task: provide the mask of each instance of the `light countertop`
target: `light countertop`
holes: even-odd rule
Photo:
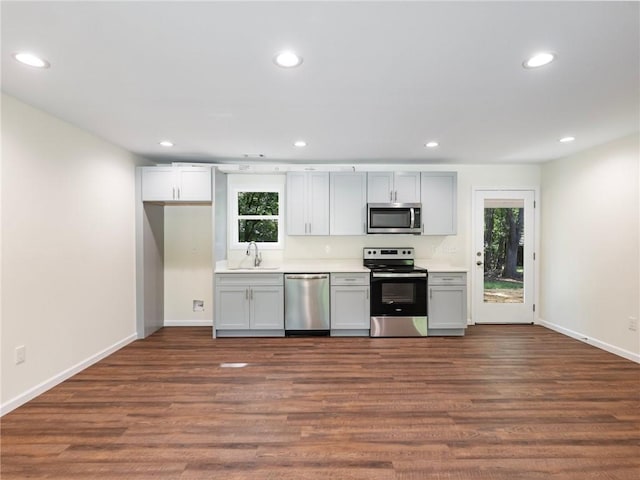
[[[466,273],[469,271],[468,268],[443,264],[442,263],[434,262],[433,260],[415,259],[415,265],[422,268],[426,268],[430,272],[438,273],[443,272],[447,272]]]
[[[252,268],[244,262],[238,265],[233,264],[229,266],[226,260],[217,262],[215,273],[318,273],[322,272],[339,273],[369,273],[370,270],[366,268],[362,265],[362,260],[354,259],[324,259],[320,260],[306,259],[297,259],[293,260],[287,260],[278,264],[271,264],[265,261],[259,268]],[[419,260],[415,262],[418,267],[426,268],[430,272],[467,272],[468,268],[438,264],[428,260]]]

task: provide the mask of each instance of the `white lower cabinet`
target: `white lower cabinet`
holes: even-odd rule
[[[429,273],[428,288],[428,336],[444,335],[459,336],[463,335],[467,326],[467,296],[466,273],[460,272],[440,272],[436,273]]]
[[[370,306],[369,273],[331,273],[331,336],[368,336],[370,327]]]
[[[215,315],[214,324],[218,336],[284,336],[284,290],[282,274],[264,274],[217,274],[215,292]]]

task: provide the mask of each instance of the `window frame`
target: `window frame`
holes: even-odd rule
[[[279,250],[283,249],[284,241],[284,186],[266,186],[262,187],[258,186],[247,185],[245,186],[237,186],[229,190],[228,208],[229,216],[228,228],[229,234],[229,250],[242,250],[247,248],[248,242],[239,242],[238,239],[239,232],[238,221],[242,219],[251,219],[276,220],[278,224],[278,238],[277,242],[256,242],[260,250]],[[248,192],[252,193],[259,192],[274,192],[278,194],[278,215],[238,215],[238,193]]]

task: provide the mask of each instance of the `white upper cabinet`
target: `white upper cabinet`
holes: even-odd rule
[[[393,201],[394,186],[393,185],[393,172],[369,172],[367,175],[367,203],[387,203]]]
[[[420,203],[421,199],[420,182],[420,172],[369,172],[367,175],[367,203]]]
[[[287,234],[292,235],[329,235],[329,172],[287,172]]]
[[[176,173],[178,177],[177,186],[178,200],[183,201],[212,201],[211,167],[180,167]]]
[[[455,235],[457,232],[457,172],[422,172],[421,188],[423,235]]]
[[[142,175],[142,201],[173,202],[211,202],[212,196],[211,167],[187,167],[157,166],[155,167],[141,167]]]
[[[366,235],[366,230],[367,176],[365,172],[331,172],[330,177],[330,235]]]

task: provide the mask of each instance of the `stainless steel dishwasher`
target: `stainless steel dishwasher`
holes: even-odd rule
[[[285,294],[285,332],[286,336],[301,335],[328,335],[330,330],[330,306],[329,299],[330,285],[328,273],[316,273],[312,274],[284,274]]]

